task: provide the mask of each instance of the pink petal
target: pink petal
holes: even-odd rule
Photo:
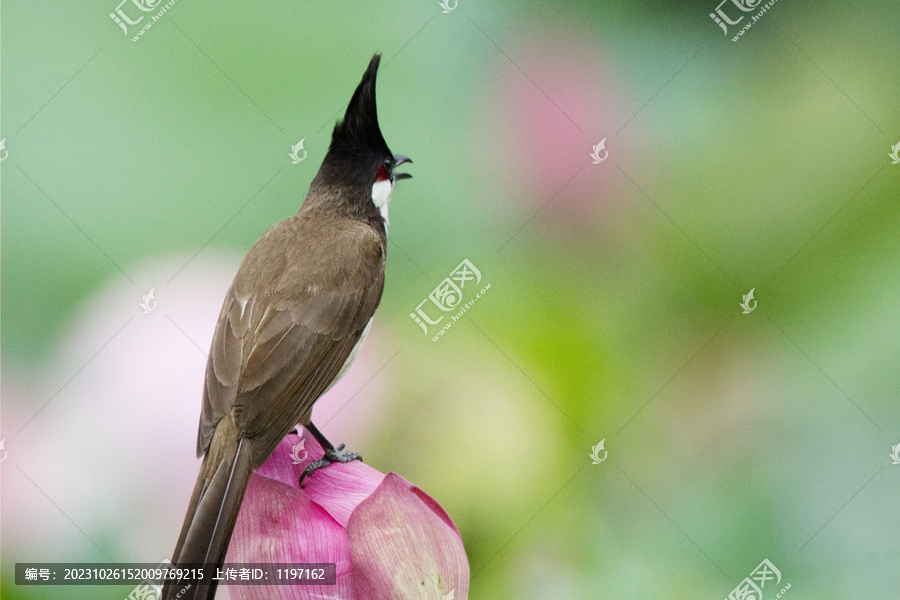
[[[343,528],[321,508],[314,503],[300,490],[284,482],[254,473],[249,482],[226,558],[226,562],[252,562],[285,563],[313,562],[336,563],[337,584],[333,586],[301,586],[279,585],[275,586],[235,585],[228,587],[233,600],[355,600],[350,573],[351,568],[348,541]]]
[[[312,435],[306,429],[301,429],[302,435],[290,432],[279,444],[263,465],[257,469],[256,473],[282,482],[293,487],[298,488],[299,477],[306,465],[320,458],[323,454],[322,448]],[[292,453],[293,447],[300,443],[302,438],[304,449],[299,452],[298,457],[306,456],[301,463],[295,465]]]
[[[352,513],[360,503],[370,496],[382,482],[386,475],[359,461],[353,461],[348,463],[335,463],[317,471],[305,479],[303,489],[312,500],[324,509],[341,525],[346,527]]]
[[[350,518],[347,526],[352,562],[352,577],[358,600],[381,600],[410,599],[439,600],[453,591],[455,600],[467,599],[469,580],[469,565],[459,533],[443,509],[424,492],[396,474],[390,472],[369,498],[361,502]]]
[[[316,471],[304,480],[303,491],[315,502],[323,508],[342,526],[346,526],[351,513],[361,501],[368,497],[378,486],[385,475],[360,461],[353,461],[348,463],[335,463]],[[303,435],[293,434],[286,436],[262,467],[257,472],[298,488],[299,477],[308,464],[322,457],[324,453],[322,448],[312,435],[305,429],[301,429]],[[302,440],[307,456],[300,464],[293,464],[292,448]],[[299,452],[298,456],[303,456],[303,452]]]

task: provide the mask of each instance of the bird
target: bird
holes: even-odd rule
[[[412,175],[393,171],[400,165],[413,162],[406,156],[392,154],[379,127],[376,103],[376,77],[382,55],[375,53],[350,100],[342,120],[335,123],[328,151],[297,213],[269,228],[245,256],[223,301],[208,357],[196,452],[203,460],[172,559],[174,565],[201,564],[214,571],[224,560],[249,478],[297,424],[304,425],[323,447],[326,455],[306,468],[299,481],[328,464],[359,459],[360,455],[333,446],[312,423],[312,405],[348,371],[367,335],[384,290],[389,198],[396,182]],[[216,581],[189,586],[166,582],[161,599],[204,600],[215,597]]]

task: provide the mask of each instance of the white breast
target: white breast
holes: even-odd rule
[[[388,223],[388,207],[390,196],[392,189],[392,182],[388,179],[382,181],[378,181],[373,185],[372,192],[372,200],[375,206],[379,209],[381,214],[385,221],[386,227]]]

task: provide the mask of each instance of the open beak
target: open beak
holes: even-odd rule
[[[405,163],[410,163],[414,162],[408,157],[403,155],[398,154],[393,156],[394,162],[393,168]],[[412,175],[407,173],[394,173],[393,176],[394,180],[398,180],[412,178]]]

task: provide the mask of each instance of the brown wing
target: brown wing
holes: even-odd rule
[[[198,439],[198,455],[206,451],[218,422],[231,412],[243,436],[252,442],[255,469],[259,466],[294,424],[310,411],[314,402],[327,390],[356,344],[379,303],[384,285],[384,240],[367,224],[351,220],[331,222],[327,234],[322,232],[322,223],[295,216],[274,226],[256,244],[244,260],[225,299],[213,339],[208,364]]]

